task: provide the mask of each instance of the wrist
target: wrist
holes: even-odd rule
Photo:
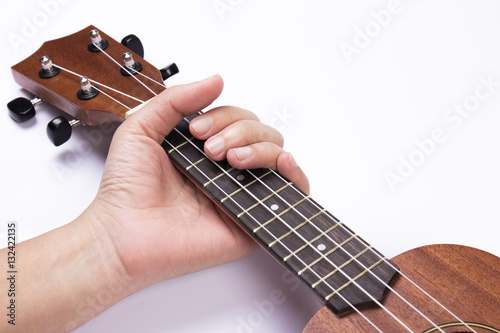
[[[101,209],[100,205],[93,202],[78,218],[73,221],[75,227],[86,233],[87,241],[91,243],[91,247],[89,254],[95,262],[95,267],[98,267],[104,278],[106,283],[103,287],[109,290],[109,293],[113,294],[113,298],[124,298],[140,289],[135,286],[134,281],[122,259],[109,232],[110,216]]]
[[[136,291],[133,286],[128,275],[116,254],[114,247],[105,230],[92,210],[88,209],[70,223],[52,232],[62,233],[49,236],[54,237],[66,238],[61,244],[59,251],[67,251],[67,255],[60,255],[57,261],[61,263],[58,274],[63,285],[61,298],[59,302],[67,307],[68,314],[63,329],[65,331],[73,330],[96,316],[119,301]],[[72,300],[67,299],[68,295]]]

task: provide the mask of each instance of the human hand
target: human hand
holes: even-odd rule
[[[125,297],[156,282],[213,266],[242,257],[257,248],[256,244],[196,187],[174,168],[160,144],[164,138],[184,117],[204,108],[213,102],[222,91],[223,83],[219,75],[202,81],[169,88],[121,124],[113,137],[98,194],[89,207],[73,221],[32,239],[19,243],[16,247],[18,269],[23,272],[18,279],[23,291],[16,297],[23,310],[22,320],[15,324],[18,332],[68,332],[83,324]],[[304,191],[308,193],[308,181],[289,153],[282,151],[283,139],[277,131],[261,123],[251,112],[234,107],[217,107],[191,121],[190,130],[195,137],[206,141],[205,153],[216,161],[225,158],[236,168],[250,168],[269,167],[277,170]],[[7,290],[8,280],[0,280],[0,289]],[[0,331],[7,330],[7,321],[1,321]],[[2,304],[7,302],[6,294],[1,294],[0,299]],[[7,249],[1,249],[0,254],[7,256]]]
[[[132,289],[138,290],[159,281],[200,270],[240,258],[252,252],[257,246],[228,216],[219,209],[196,187],[173,166],[160,144],[165,136],[187,115],[193,114],[211,104],[221,93],[223,86],[222,78],[217,75],[201,81],[169,88],[124,122],[118,129],[113,138],[99,191],[94,201],[84,214],[97,229],[106,234],[124,273],[133,284]],[[190,125],[191,132],[195,138],[206,140],[205,153],[214,160],[227,159],[231,166],[242,169],[266,167],[275,169],[307,193],[309,188],[307,179],[290,154],[283,150],[283,138],[276,130],[259,122],[257,117],[249,111],[235,107],[223,106],[209,111],[193,120]]]

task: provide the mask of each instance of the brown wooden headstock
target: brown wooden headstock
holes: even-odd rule
[[[100,38],[108,42],[98,47],[91,42],[90,32],[97,28],[90,26],[71,35],[44,43],[34,54],[12,67],[12,71],[15,81],[26,90],[62,110],[73,117],[89,125],[98,125],[111,122],[120,122],[124,120],[127,112],[152,98],[165,89],[163,82],[166,77],[165,73],[161,72],[138,55],[133,53],[133,61],[128,60],[129,64],[139,63],[140,66],[127,67],[123,57],[125,53],[132,51],[101,31],[99,37],[94,36],[94,42]],[[90,84],[86,88],[94,92],[93,96],[86,91],[80,81],[81,77],[88,77]],[[50,61],[40,62],[43,56],[50,56]],[[12,117],[18,121],[23,121],[18,118]]]

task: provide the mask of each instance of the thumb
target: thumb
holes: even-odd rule
[[[208,106],[221,94],[223,87],[223,80],[218,74],[203,80],[187,84],[172,86],[161,93],[149,102],[142,108],[132,115],[119,127],[120,135],[124,133],[148,137],[160,143],[184,117],[192,114]]]

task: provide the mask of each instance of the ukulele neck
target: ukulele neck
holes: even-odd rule
[[[381,300],[387,285],[397,273],[397,267],[322,207],[293,184],[271,169],[240,170],[231,167],[227,161],[214,162],[205,155],[203,148],[204,141],[193,138],[189,131],[189,123],[194,116],[184,119],[165,139],[163,147],[175,165],[267,251],[315,292],[334,313],[342,314],[356,307],[368,305]]]

